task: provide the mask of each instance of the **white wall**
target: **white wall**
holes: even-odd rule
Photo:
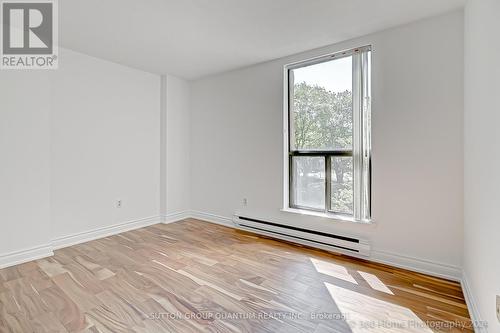
[[[60,69],[52,71],[0,71],[1,108],[0,113],[0,219],[2,231],[0,235],[0,267],[50,254],[52,249],[51,242],[61,243],[61,238],[78,235],[93,230],[102,230],[117,224],[151,217],[159,220],[160,188],[160,77],[64,49],[60,49]],[[115,205],[117,199],[123,200],[123,208],[117,209]]]
[[[53,237],[59,238],[138,219],[159,216],[160,192],[160,77],[71,51],[63,49],[60,55],[60,68],[52,72],[51,81],[53,91],[51,119],[51,213]],[[122,199],[122,208],[117,208],[115,202]]]
[[[184,80],[171,75],[167,75],[162,78],[163,82],[162,86],[164,98],[164,115],[163,115],[165,131],[164,135],[163,152],[165,159],[163,169],[165,175],[162,181],[163,190],[162,205],[162,214],[166,220],[175,219],[185,214],[190,209],[190,173],[191,169],[190,164],[190,86],[188,82]]]
[[[2,231],[0,235],[0,267],[51,254],[53,244],[57,247],[148,223],[159,222],[161,214],[170,215],[189,210],[190,153],[189,83],[173,76],[165,76],[165,83],[161,84],[160,76],[144,72],[65,49],[60,48],[60,68],[53,71],[0,71],[1,108],[0,113],[0,219]],[[117,199],[122,201],[122,208],[116,208]]]
[[[49,166],[49,122],[50,100],[49,77],[45,71],[30,72],[24,71],[0,71],[0,229],[0,267],[29,256],[49,255],[51,235],[48,227],[50,219],[49,206],[49,185],[50,181]],[[15,255],[11,253],[29,249],[29,253]]]
[[[402,264],[458,278],[460,273],[463,232],[463,78],[463,12],[459,11],[320,49],[195,81],[192,87],[192,132],[191,153],[196,163],[192,163],[192,207],[196,211],[228,217],[237,211],[243,214],[261,217],[331,232],[341,232],[357,235],[371,239],[375,250],[374,259]],[[376,224],[370,225],[337,222],[325,219],[280,212],[282,201],[282,136],[283,64],[366,44],[373,45],[373,218]],[[242,198],[248,198],[248,207],[242,207]]]
[[[500,295],[500,226],[498,214],[498,208],[500,201],[500,157],[499,153],[500,133],[498,126],[500,122],[500,106],[498,99],[500,88],[500,71],[498,34],[500,30],[500,0],[470,0],[465,9],[465,181],[465,240],[464,271],[476,304],[480,319],[488,321],[490,332],[500,332],[500,325],[495,316],[495,295]]]

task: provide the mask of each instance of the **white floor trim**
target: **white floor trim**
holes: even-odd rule
[[[426,274],[459,282],[461,281],[462,271],[460,267],[419,258],[402,255],[384,251],[373,250],[369,260],[376,262],[417,272]]]
[[[209,213],[197,211],[191,211],[190,213],[190,217],[196,219],[202,220],[208,222],[234,228],[238,228],[237,227],[233,222],[231,217],[226,217]]]
[[[472,322],[476,325],[474,329],[475,333],[488,333],[488,329],[482,324],[486,323],[481,319],[480,313],[478,309],[477,303],[471,289],[465,270],[462,274],[461,284],[467,306]]]
[[[44,245],[22,250],[0,255],[0,269],[15,265],[21,264],[26,262],[43,258],[48,257],[53,255],[53,249],[51,244]]]
[[[160,216],[153,216],[145,218],[129,221],[109,226],[86,231],[77,234],[60,237],[55,239],[49,244],[4,254],[0,254],[0,269],[43,258],[52,256],[54,255],[53,251],[55,250],[109,236],[159,223],[161,219]]]
[[[72,235],[57,238],[52,241],[52,245],[54,249],[59,249],[70,246],[117,234],[128,231],[156,224],[160,222],[160,216],[153,216],[145,218],[130,221],[101,228],[98,228],[91,230]]]
[[[180,211],[182,212],[169,213],[165,215],[162,215],[162,223],[164,223],[166,224],[175,222],[183,220],[191,217],[190,211]]]

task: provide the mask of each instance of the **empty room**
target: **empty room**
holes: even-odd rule
[[[497,212],[500,202],[500,103],[500,0],[0,0],[0,333],[218,332],[381,333],[500,333],[500,220]]]

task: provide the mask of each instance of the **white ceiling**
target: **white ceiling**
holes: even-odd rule
[[[448,11],[463,5],[464,0],[80,0],[59,0],[60,44],[64,47],[154,73],[170,73],[188,79],[192,79],[277,58],[334,43]]]

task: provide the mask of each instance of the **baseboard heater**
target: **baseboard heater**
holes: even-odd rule
[[[330,251],[357,256],[366,257],[370,257],[370,243],[366,240],[340,235],[305,229],[273,222],[242,216],[234,215],[233,221],[239,228],[256,233],[301,244],[319,248]]]

